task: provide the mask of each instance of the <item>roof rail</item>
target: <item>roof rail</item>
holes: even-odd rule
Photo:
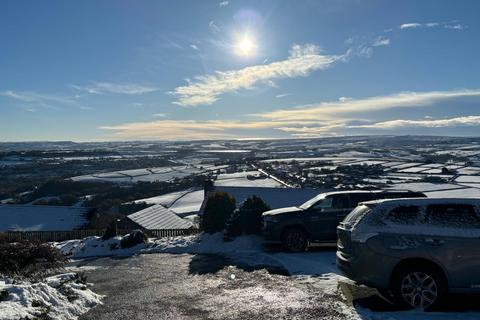
[[[415,193],[420,191],[414,191],[406,189],[385,189],[381,191],[384,192],[393,192],[391,191],[398,192],[402,192]]]

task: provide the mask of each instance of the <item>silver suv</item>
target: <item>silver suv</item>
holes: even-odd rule
[[[480,199],[444,199],[418,198],[414,199],[380,200],[361,203],[345,218],[337,228],[338,239],[337,248],[337,265],[348,277],[359,283],[377,288],[381,294],[405,308],[433,308],[439,305],[447,293],[480,293]]]

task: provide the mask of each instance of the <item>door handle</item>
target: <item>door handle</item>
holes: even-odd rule
[[[444,244],[444,241],[442,240],[431,238],[426,238],[425,241],[427,243],[430,245],[435,246],[439,246]]]

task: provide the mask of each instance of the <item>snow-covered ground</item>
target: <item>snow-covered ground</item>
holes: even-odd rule
[[[82,240],[69,241],[55,244],[65,253],[70,253],[71,258],[79,258],[97,255],[122,255],[160,253],[185,254],[220,254],[237,262],[255,266],[283,267],[293,276],[309,281],[313,281],[316,287],[324,293],[333,295],[342,294],[339,289],[339,283],[353,285],[352,281],[343,276],[336,266],[335,259],[335,252],[330,250],[324,251],[313,251],[295,254],[265,251],[263,238],[256,236],[246,236],[238,237],[230,241],[224,241],[222,233],[211,235],[207,234],[157,239],[150,239],[147,244],[137,246],[127,250],[117,249],[110,250],[110,245],[119,242],[119,238],[108,240],[102,245],[100,239],[94,237]],[[440,320],[459,319],[480,319],[480,313],[470,312],[446,312],[426,313],[419,311],[374,312],[363,307],[344,305],[343,312],[350,319],[411,320],[422,319],[436,319]]]
[[[62,242],[52,243],[61,253],[70,258],[74,259],[78,259],[90,257],[115,256],[125,257],[133,255],[139,252],[147,247],[147,244],[141,244],[125,249],[121,248],[120,244],[122,237],[118,236],[107,240],[102,240],[101,237],[93,236],[82,239],[70,240]]]
[[[101,296],[91,291],[86,284],[81,283],[78,279],[75,273],[66,273],[46,278],[44,281],[34,283],[26,281],[21,281],[4,278],[0,278],[0,291],[6,290],[9,296],[4,300],[0,302],[0,320],[25,319],[29,319],[47,315],[52,319],[67,320],[76,319],[91,308],[101,303]]]

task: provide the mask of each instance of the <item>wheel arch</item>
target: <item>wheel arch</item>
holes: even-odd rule
[[[446,287],[448,290],[448,276],[444,269],[439,264],[432,260],[427,258],[413,257],[415,258],[408,258],[401,261],[393,268],[389,279],[389,283],[390,287],[391,287],[394,276],[396,272],[403,268],[418,265],[422,266],[426,266],[434,270],[440,275],[445,282]]]

